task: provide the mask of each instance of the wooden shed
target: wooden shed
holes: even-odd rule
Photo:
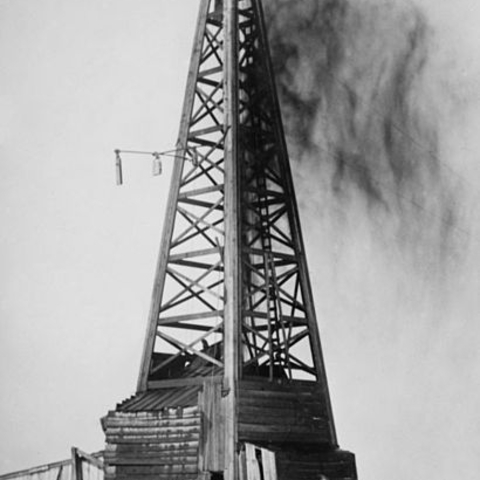
[[[224,408],[226,392],[222,391],[222,382],[213,377],[201,384],[153,390],[137,394],[121,403],[101,421],[106,435],[105,460],[105,479],[175,480],[220,480],[225,467],[225,414],[229,411]],[[241,382],[240,391],[237,455],[240,480],[295,480],[356,479],[354,454],[330,447],[328,441],[328,424],[317,386],[311,382],[299,383],[290,386],[265,382]]]

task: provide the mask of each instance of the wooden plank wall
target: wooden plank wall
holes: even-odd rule
[[[316,385],[297,384],[288,386],[264,382],[242,381],[240,385],[239,402],[239,440],[248,442],[268,444],[269,443],[310,443],[325,444],[329,442],[329,427],[326,406]]]
[[[198,464],[199,442],[201,430],[201,414],[197,406],[183,409],[165,409],[161,411],[127,412],[112,411],[102,420],[106,436],[105,463],[105,480],[130,480],[134,479],[149,480],[196,480],[198,476]]]
[[[357,476],[354,455],[349,452],[338,450],[327,452],[310,451],[310,453],[303,451],[284,451],[276,453],[278,480],[356,480]]]

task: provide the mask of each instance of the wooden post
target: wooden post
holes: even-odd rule
[[[240,258],[240,212],[239,189],[238,94],[238,0],[224,0],[224,60],[225,64],[224,77],[225,133],[225,284],[226,299],[224,322],[224,357],[225,369],[224,396],[223,401],[225,416],[225,480],[238,480],[237,431],[237,399],[239,368],[240,368],[239,351],[241,311]]]
[[[261,480],[261,476],[260,467],[257,460],[256,455],[256,447],[248,442],[245,446],[246,455],[246,459],[247,479],[250,480]]]
[[[77,449],[78,448],[72,447],[71,450],[71,463],[72,461],[71,468],[72,468],[71,473],[71,479],[74,480],[83,480],[82,463],[82,461]]]
[[[201,451],[199,455],[199,468],[201,472],[219,472],[224,470],[224,447],[225,443],[224,418],[221,409],[221,396],[222,384],[215,381],[207,380],[203,384],[203,389],[199,395],[199,406],[202,413],[202,428]]]

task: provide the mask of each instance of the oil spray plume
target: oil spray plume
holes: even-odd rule
[[[474,137],[480,112],[471,91],[467,98],[473,106],[468,116],[457,96],[463,92],[464,55],[452,39],[465,36],[465,25],[454,27],[455,35],[445,31],[455,23],[445,17],[461,8],[456,3],[437,15],[440,1],[427,0],[335,0],[264,0],[273,63],[301,211],[310,265],[338,433],[342,447],[356,452],[360,478],[411,478],[474,478],[478,468],[479,433],[476,420],[480,393],[472,379],[479,378],[479,277],[480,245],[474,242],[478,215],[478,161],[474,152],[469,156],[461,153],[465,137],[478,152]],[[462,7],[466,19],[474,10],[472,2]],[[475,16],[472,20],[472,38],[477,36]],[[480,69],[472,57],[473,71]]]
[[[453,184],[444,168],[439,148],[437,108],[435,96],[439,90],[430,84],[429,63],[431,32],[421,12],[413,5],[363,0],[268,0],[265,6],[271,51],[287,137],[292,158],[301,162],[299,168],[310,181],[315,181],[322,186],[322,200],[333,202],[338,213],[361,207],[371,221],[382,218],[382,229],[387,223],[397,244],[413,253],[415,262],[428,251],[433,262],[441,264],[454,248],[458,209]],[[314,170],[318,176],[312,180]]]

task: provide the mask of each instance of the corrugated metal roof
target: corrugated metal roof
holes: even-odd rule
[[[157,411],[166,408],[183,408],[198,405],[198,394],[202,387],[202,383],[193,385],[147,390],[146,392],[138,393],[118,404],[117,403],[117,411]],[[203,359],[197,357],[185,370],[181,376],[177,380],[197,378],[206,380],[222,373],[222,369],[216,366],[210,364],[206,364]]]
[[[180,382],[183,380],[196,379],[201,381],[196,384],[182,385],[166,388],[157,388],[138,393],[122,402],[117,405],[117,411],[156,411],[168,408],[184,408],[198,405],[198,394],[202,387],[201,380],[207,380],[221,374],[223,369],[204,360],[203,358],[197,357],[186,367],[179,377],[167,378],[162,379],[167,381],[176,380]],[[209,348],[218,348],[218,344]],[[161,379],[154,379],[161,382]]]
[[[183,408],[198,405],[198,392],[202,389],[202,385],[187,386],[164,389],[157,389],[139,393],[124,401],[117,405],[117,411],[129,411],[133,412],[138,411],[161,410],[167,408]]]

